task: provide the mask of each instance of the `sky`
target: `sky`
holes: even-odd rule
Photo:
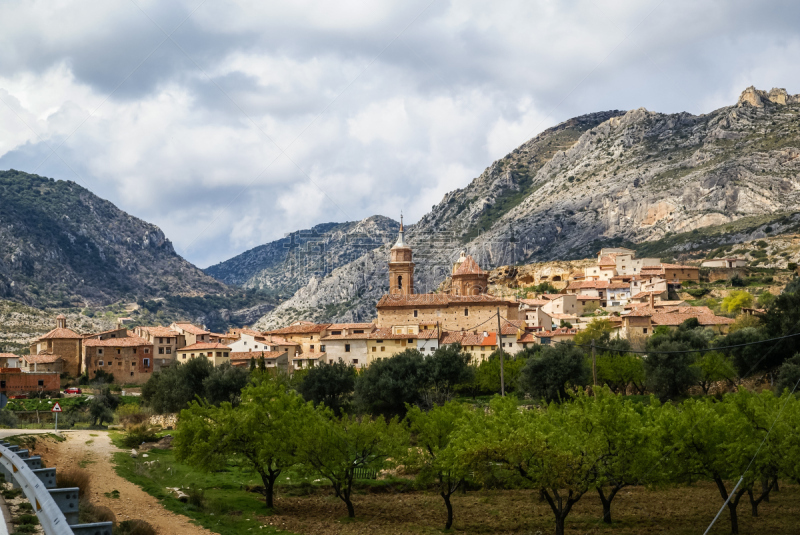
[[[780,87],[799,94],[800,4],[790,2],[637,0],[579,1],[402,0],[384,1],[112,0],[0,2],[0,169],[11,168],[80,184],[129,213],[161,227],[183,257],[203,268],[291,232],[325,222],[358,220],[376,213],[413,223],[453,189],[464,187],[490,164],[545,129],[577,115],[604,110],[646,108],[653,111],[704,113],[734,103],[745,86]]]

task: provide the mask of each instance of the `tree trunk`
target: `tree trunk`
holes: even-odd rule
[[[554,514],[556,522],[556,526],[555,535],[564,535],[565,521],[572,507],[581,497],[583,493],[574,496],[570,490],[565,504],[557,489],[552,489],[553,495],[551,496],[547,489],[541,489],[541,493],[549,504]]]
[[[443,497],[447,510],[447,518],[445,528],[445,530],[449,530],[452,526],[453,520],[453,512],[452,505],[450,499],[450,494],[441,491],[441,496]]]
[[[763,501],[767,503],[769,503],[769,493],[771,489],[770,486],[768,477],[763,477],[761,481]]]
[[[353,505],[351,500],[350,499],[349,493],[347,493],[343,498],[346,504],[349,518],[355,518],[354,506]]]
[[[265,472],[260,472],[260,475],[265,488],[265,498],[266,508],[270,509],[274,509],[274,485],[282,470],[275,470],[277,471],[270,470],[269,473]]]
[[[762,480],[762,490],[761,495],[757,498],[754,497],[753,487],[752,485],[747,489],[747,493],[750,501],[751,507],[752,517],[758,517],[758,508],[759,504],[763,501],[768,502],[769,494],[772,489],[772,485],[768,483],[764,487],[766,480]]]
[[[738,535],[739,531],[738,526],[738,518],[736,508],[732,501],[728,503],[728,507],[730,515],[731,527],[731,531],[732,535]]]
[[[565,525],[564,519],[560,515],[556,515],[556,524],[555,535],[564,535],[564,528],[565,530],[564,523]]]
[[[777,475],[773,478],[772,485],[773,491],[778,492],[779,492],[778,480],[778,476]]]
[[[736,492],[735,496],[731,496],[730,501],[728,498],[728,494],[723,480],[718,476],[713,478],[718,487],[720,493],[724,501],[728,500],[728,502],[727,506],[729,510],[731,525],[731,531],[732,535],[738,535],[739,531],[738,528],[738,522],[737,507],[742,495],[746,492],[746,489],[741,488]]]
[[[603,522],[610,524],[612,523],[611,516],[611,503],[613,499],[616,494],[622,487],[615,487],[617,486],[611,488],[608,497],[606,497],[602,489],[603,488],[598,487],[598,493],[600,497],[603,509]]]

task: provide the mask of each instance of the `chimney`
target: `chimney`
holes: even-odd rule
[[[654,292],[650,291],[652,292],[649,292],[649,298],[650,308],[654,308]]]

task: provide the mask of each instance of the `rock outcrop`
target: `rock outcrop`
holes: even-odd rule
[[[414,250],[416,267],[415,286],[420,292],[433,291],[446,279],[460,251],[464,249],[486,269],[559,259],[591,258],[602,245],[655,243],[680,233],[689,233],[717,226],[724,228],[746,218],[776,217],[796,211],[800,197],[800,130],[797,125],[800,101],[782,90],[764,91],[747,89],[739,103],[698,116],[687,113],[663,114],[641,108],[625,112],[613,110],[574,118],[540,134],[492,164],[465,188],[450,192],[413,226],[407,226],[406,238]],[[387,290],[386,264],[389,245],[382,245],[328,272],[314,275],[303,287],[259,321],[258,326],[277,326],[296,319],[352,321],[372,319],[375,301]],[[741,234],[749,236],[758,231],[752,229]]]

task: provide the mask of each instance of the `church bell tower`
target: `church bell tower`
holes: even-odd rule
[[[414,293],[414,282],[413,278],[415,265],[412,260],[412,249],[404,242],[404,234],[403,217],[401,213],[401,220],[398,240],[392,248],[390,254],[389,268],[390,280],[390,294],[397,295],[409,295]]]

